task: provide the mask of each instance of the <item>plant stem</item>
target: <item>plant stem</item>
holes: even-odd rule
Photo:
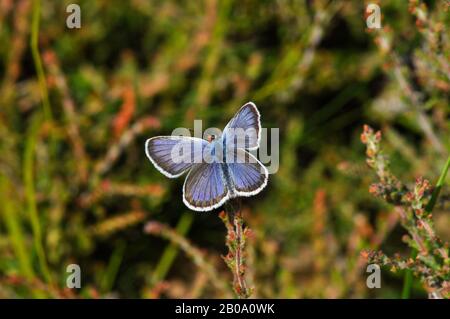
[[[450,156],[449,156],[433,191],[432,196],[430,200],[425,209],[426,213],[431,213],[433,210],[445,181],[448,171],[450,167]],[[404,283],[401,297],[404,299],[408,299],[410,296],[410,292],[412,287],[413,279],[413,274],[411,270],[407,269],[405,273],[404,279]],[[417,251],[414,249],[412,249],[410,258],[415,259],[417,255]]]
[[[27,247],[23,229],[19,214],[16,212],[17,206],[13,198],[13,190],[14,188],[8,179],[2,175],[0,175],[0,199],[3,204],[2,211],[0,212],[0,216],[4,221],[12,247],[18,261],[22,276],[29,280],[33,278],[35,274],[32,267],[32,263],[27,252]]]
[[[100,283],[101,291],[108,293],[113,287],[115,281],[125,253],[126,248],[126,244],[124,241],[120,241],[117,245],[110,258],[108,265],[102,278]]]
[[[43,244],[43,235],[37,208],[35,188],[34,185],[35,181],[34,176],[34,158],[37,136],[41,121],[39,116],[33,118],[33,120],[28,132],[25,146],[23,168],[25,191],[25,195],[30,222],[33,234],[34,247],[35,247],[41,271],[47,283],[52,283],[51,275],[48,266],[46,258],[45,251]]]
[[[242,237],[243,227],[243,220],[240,211],[234,215],[234,223],[236,235],[236,242],[235,265],[235,277],[241,293],[241,296],[246,298],[248,294],[247,287],[243,274],[244,274],[243,263],[243,259],[242,257],[243,253],[242,249],[244,244]]]
[[[179,247],[172,241],[165,249],[163,254],[158,263],[153,273],[152,278],[153,284],[164,280],[178,253]],[[192,224],[193,220],[193,214],[189,212],[185,212],[181,217],[176,227],[176,232],[180,235],[184,237],[189,230]]]
[[[224,212],[222,212],[219,216],[224,223],[227,229],[226,244],[229,249],[228,255],[223,257],[223,258],[233,274],[233,287],[236,294],[239,298],[245,299],[250,297],[252,291],[248,287],[245,280],[245,251],[244,251],[246,240],[246,235],[249,231],[248,228],[243,229],[243,220],[240,208],[236,209],[231,202],[226,207]]]
[[[43,67],[39,51],[38,42],[40,20],[41,4],[41,0],[33,0],[33,8],[31,36],[30,43],[33,59],[35,66],[37,74],[44,111],[45,120],[52,121],[53,117],[51,109],[48,95],[48,91],[45,77],[45,73]]]
[[[409,299],[410,297],[410,292],[412,287],[413,281],[413,271],[410,269],[406,269],[404,277],[404,282],[401,297],[403,299]],[[417,255],[417,251],[416,249],[412,249],[410,257],[413,259],[415,259]]]
[[[445,182],[446,177],[449,169],[450,167],[450,155],[449,155],[437,183],[432,194],[432,196],[428,204],[425,209],[427,213],[431,213],[436,203],[441,190]]]

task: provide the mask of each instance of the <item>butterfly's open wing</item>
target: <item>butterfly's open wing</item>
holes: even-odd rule
[[[234,189],[233,192],[236,196],[246,196],[246,197],[255,195],[261,191],[267,185],[268,179],[268,172],[264,165],[261,164],[253,155],[242,149],[237,149],[233,160],[227,163],[231,177]]]
[[[196,163],[201,163],[203,160],[203,149],[208,146],[208,142],[202,139],[192,137],[178,136],[158,136],[149,139],[146,141],[145,148],[146,154],[149,159],[159,171],[169,178],[174,178],[178,177],[188,170]]]
[[[183,201],[188,208],[198,211],[210,211],[222,205],[229,198],[229,191],[223,179],[220,163],[215,162],[211,163],[203,163],[194,165],[187,176],[183,188]]]
[[[232,145],[237,148],[248,149],[250,150],[257,149],[259,145],[261,133],[260,114],[254,103],[250,102],[241,107],[241,108],[225,127],[222,136],[226,145]]]

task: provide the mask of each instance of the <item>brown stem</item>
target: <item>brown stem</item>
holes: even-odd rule
[[[245,280],[245,254],[244,250],[245,246],[246,236],[248,229],[243,229],[243,220],[241,211],[234,206],[232,202],[226,206],[225,211],[219,215],[227,229],[226,244],[229,250],[228,254],[223,258],[233,274],[233,287],[235,292],[239,298],[247,298],[251,295],[251,291],[248,287]]]
[[[245,243],[242,239],[242,229],[243,221],[240,210],[234,216],[234,223],[236,235],[236,239],[235,266],[235,278],[242,294],[246,299],[248,295],[247,286],[244,277],[244,272],[242,256],[242,249]]]

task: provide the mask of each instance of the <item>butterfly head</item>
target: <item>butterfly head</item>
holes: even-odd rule
[[[216,135],[208,135],[207,137],[207,141],[210,143],[214,141],[216,139]]]

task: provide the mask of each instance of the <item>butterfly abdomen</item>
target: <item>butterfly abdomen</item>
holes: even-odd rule
[[[235,197],[234,190],[233,182],[231,176],[231,175],[228,164],[226,163],[221,163],[221,167],[222,177],[229,191],[229,195],[231,199],[232,198]]]
[[[220,153],[220,158],[216,157],[221,166],[220,165],[221,168],[222,178],[229,191],[229,195],[231,199],[232,198],[235,197],[233,180],[232,179],[230,170],[228,165],[227,162],[229,159],[227,159],[227,149],[226,142],[227,144],[226,137],[222,135],[221,143],[219,142],[216,144],[217,148],[218,154],[217,153],[214,155],[219,155]]]

